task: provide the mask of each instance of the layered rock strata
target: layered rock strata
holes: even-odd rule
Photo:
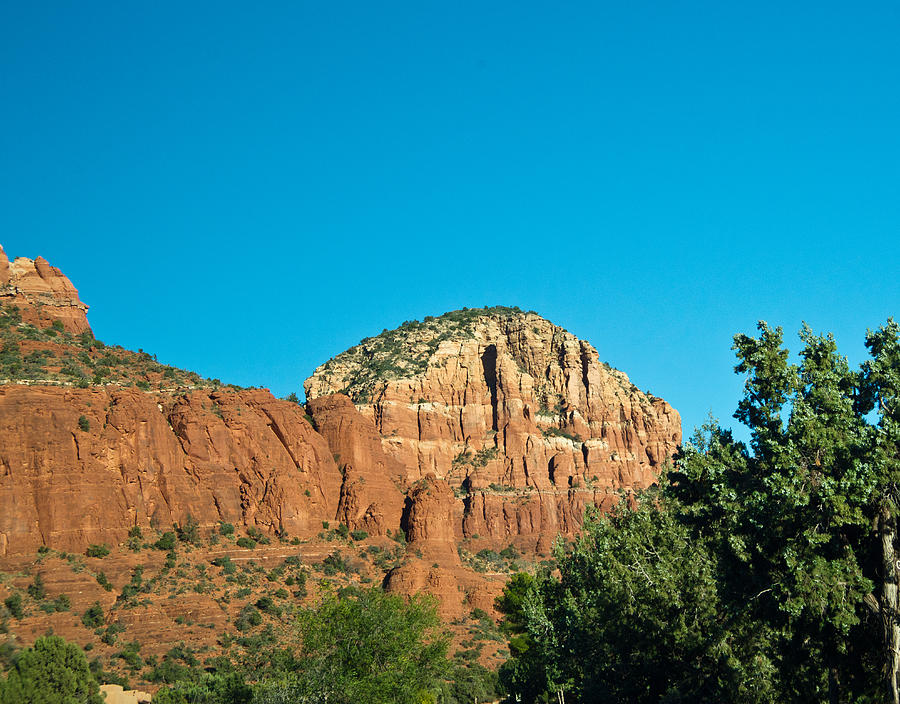
[[[154,395],[134,388],[94,387],[85,389],[0,385],[0,552],[0,556],[33,553],[42,545],[61,550],[83,551],[88,544],[124,542],[131,527],[168,529],[190,517],[209,529],[220,521],[298,536],[314,535],[321,527],[321,522],[335,517],[342,479],[326,441],[311,428],[301,406],[274,398],[267,391],[199,391],[178,396]]]
[[[314,413],[321,398],[337,393],[346,393],[380,436],[383,452],[403,466],[408,484],[430,474],[447,482],[458,496],[458,536],[496,547],[512,542],[526,549],[546,550],[557,534],[571,534],[579,528],[585,506],[613,504],[617,494],[650,486],[681,440],[680,416],[667,402],[636,389],[625,374],[601,362],[593,346],[535,314],[504,308],[453,312],[368,339],[319,367],[304,385]]]
[[[0,295],[4,352],[17,369],[16,382],[0,386],[0,556],[8,566],[34,555],[40,546],[81,553],[91,544],[121,544],[135,525],[150,537],[193,518],[208,533],[221,522],[304,539],[304,555],[323,540],[323,557],[329,553],[327,527],[334,520],[389,545],[389,535],[408,545],[402,562],[385,574],[386,587],[401,592],[429,591],[440,596],[443,615],[455,619],[474,606],[489,610],[505,576],[472,559],[479,550],[518,547],[530,558],[547,551],[557,535],[576,533],[587,505],[611,506],[620,494],[650,485],[680,442],[680,418],[667,403],[632,386],[626,375],[603,364],[592,346],[537,315],[504,308],[454,312],[372,337],[320,367],[306,382],[307,407],[275,398],[266,390],[217,389],[191,374],[153,364],[149,355],[134,355],[60,333],[90,333],[85,307],[70,281],[42,258],[9,260],[0,248]],[[72,374],[77,362],[92,373]]]

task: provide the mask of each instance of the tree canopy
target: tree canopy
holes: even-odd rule
[[[46,636],[38,639],[33,646],[20,653],[6,679],[0,681],[0,704],[102,704],[103,700],[99,693],[99,687],[90,670],[83,652],[77,645],[68,642],[57,636]]]
[[[896,527],[900,447],[900,329],[893,320],[867,336],[870,359],[858,369],[851,369],[830,335],[818,336],[804,325],[798,362],[792,363],[780,329],[760,323],[758,336],[735,336],[736,371],[745,376],[745,391],[734,415],[750,429],[749,448],[713,421],[697,431],[658,486],[605,516],[589,515],[583,536],[571,546],[556,546],[557,574],[545,570],[528,584],[512,583],[500,604],[516,634],[510,643],[511,657],[500,674],[509,691],[524,701],[709,702],[897,702],[898,645]]]
[[[263,702],[327,702],[335,704],[360,702],[410,704],[434,701],[450,665],[446,657],[449,640],[438,630],[439,622],[433,601],[425,596],[404,597],[388,594],[376,587],[340,597],[334,594],[327,594],[317,606],[306,609],[298,621],[302,632],[303,646],[295,671],[263,684],[256,696]]]

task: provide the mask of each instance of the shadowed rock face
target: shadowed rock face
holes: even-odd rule
[[[86,316],[88,306],[80,301],[78,292],[66,276],[57,268],[51,266],[42,256],[32,260],[20,256],[10,263],[7,256],[0,246],[0,300],[17,305],[20,309],[22,320],[39,328],[48,327],[55,320],[60,321],[66,331],[77,334],[91,331]]]
[[[380,437],[367,419],[359,414],[349,399],[341,394],[311,400],[307,406],[315,421],[317,430],[327,441],[343,476],[336,519],[353,529],[364,530],[371,535],[385,535],[388,531],[399,530],[405,497],[406,482],[404,467],[383,451]]]
[[[617,492],[644,488],[652,483],[681,440],[680,416],[667,403],[636,388],[624,373],[604,365],[591,345],[537,315],[506,308],[458,311],[367,339],[318,368],[304,385],[314,413],[319,398],[338,392],[347,393],[380,436],[384,453],[403,466],[408,484],[430,474],[452,486],[459,498],[459,536],[481,540],[494,547],[512,542],[526,549],[545,550],[559,532],[570,534],[579,528],[585,506],[613,504]]]

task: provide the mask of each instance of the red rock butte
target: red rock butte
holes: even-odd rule
[[[570,535],[579,529],[586,505],[610,506],[621,493],[642,489],[652,484],[681,441],[680,416],[667,402],[636,389],[625,374],[601,362],[595,348],[537,314],[501,307],[458,311],[405,325],[364,341],[320,366],[304,385],[313,416],[340,403],[333,394],[347,394],[368,424],[367,432],[377,439],[386,459],[380,460],[402,488],[427,476],[450,487],[447,540],[473,539],[476,545],[495,548],[512,543],[523,550],[544,552],[559,534]],[[346,454],[330,440],[351,473],[360,470],[358,453]],[[349,523],[367,522],[367,501],[356,501],[357,513],[344,516]]]
[[[0,387],[0,556],[6,566],[23,562],[42,547],[82,553],[91,544],[121,545],[135,526],[150,535],[192,518],[208,534],[223,521],[239,528],[316,542],[325,522],[336,521],[375,538],[403,536],[407,558],[383,577],[387,588],[407,593],[425,590],[441,596],[442,613],[450,619],[467,606],[490,609],[503,577],[478,574],[460,559],[460,551],[518,549],[529,560],[546,553],[557,536],[577,534],[587,505],[610,507],[622,495],[651,485],[682,440],[679,414],[663,400],[637,389],[625,374],[601,362],[594,347],[536,314],[512,308],[467,309],[407,324],[367,340],[326,362],[305,382],[307,406],[276,398],[265,389],[233,389],[157,363],[150,357],[93,341],[84,306],[69,279],[42,258],[9,260],[0,248],[0,299],[5,353],[15,357],[15,372]]]

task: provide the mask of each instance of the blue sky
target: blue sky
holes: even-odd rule
[[[673,3],[391,2],[4,3],[0,11],[0,241],[11,256],[44,256],[74,279],[101,340],[156,352],[161,360],[242,385],[265,385],[281,396],[297,389],[316,365],[361,339],[402,322],[466,306],[505,304],[535,310],[596,345],[602,359],[626,371],[636,384],[668,399],[683,415],[686,433],[711,411],[729,425],[742,383],[732,372],[731,336],[753,330],[758,319],[784,326],[792,343],[803,319],[819,331],[832,331],[853,362],[862,360],[864,331],[899,313],[900,293],[900,5],[878,1],[854,7],[844,2]]]

